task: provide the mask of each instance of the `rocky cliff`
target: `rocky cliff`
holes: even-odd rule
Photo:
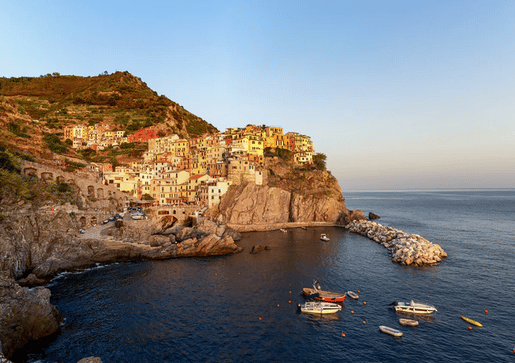
[[[307,171],[295,169],[293,165],[278,158],[266,158],[265,169],[268,173],[268,185],[257,185],[252,183],[237,185],[232,185],[217,206],[206,213],[218,221],[232,225],[275,225],[279,226],[286,223],[300,223],[309,224],[313,222],[326,222],[344,225],[353,219],[360,219],[365,217],[347,210],[342,193],[337,181],[328,171],[316,170]]]

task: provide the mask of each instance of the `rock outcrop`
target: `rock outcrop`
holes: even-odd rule
[[[447,257],[447,253],[438,244],[434,244],[417,234],[409,234],[402,231],[373,222],[360,220],[350,222],[346,227],[351,232],[360,234],[382,245],[390,251],[392,261],[404,265],[416,265],[421,266],[427,264],[433,264],[441,261],[442,258]]]
[[[0,277],[0,339],[2,351],[6,358],[10,358],[16,349],[20,349],[30,341],[40,339],[56,333],[58,330],[61,319],[57,310],[54,306],[50,304],[50,290],[43,287],[37,287],[31,290],[25,287],[21,287],[11,278],[3,274]]]
[[[222,223],[246,225],[259,224],[273,224],[293,222],[335,222],[346,210],[343,198],[335,198],[324,195],[304,195],[274,187],[251,184],[232,185],[217,207],[209,212],[218,221]]]

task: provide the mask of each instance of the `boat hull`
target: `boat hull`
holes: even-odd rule
[[[461,317],[462,319],[473,325],[480,327],[482,327],[482,324],[472,319],[462,316]]]
[[[408,304],[401,302],[396,302],[394,306],[395,311],[398,312],[408,313],[415,314],[432,314],[432,313],[437,311],[437,309],[433,306],[425,304],[412,302]]]
[[[346,294],[340,294],[340,293],[317,290],[309,288],[303,288],[303,294],[308,297],[310,297],[314,299],[319,301],[330,302],[343,302],[345,299]]]
[[[301,312],[305,313],[316,314],[333,314],[341,310],[342,308],[341,306],[333,303],[319,302],[307,302],[300,307]]]
[[[398,330],[385,326],[380,326],[379,328],[383,333],[391,335],[396,337],[400,337],[404,334]]]
[[[399,319],[399,323],[404,326],[418,326],[419,324],[420,323],[416,320],[408,319],[401,319],[403,318]]]
[[[359,297],[359,295],[358,295],[352,291],[347,291],[347,294],[350,298],[354,299],[358,299]]]

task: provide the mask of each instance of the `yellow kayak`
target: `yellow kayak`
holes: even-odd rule
[[[462,319],[473,325],[480,327],[482,327],[482,324],[476,321],[466,317],[462,316],[461,317]]]

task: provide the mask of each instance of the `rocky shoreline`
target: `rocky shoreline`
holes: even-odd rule
[[[399,230],[366,220],[354,220],[345,226],[350,232],[357,233],[370,239],[378,243],[387,248],[391,256],[392,261],[404,265],[415,265],[419,266],[438,263],[443,258],[447,257],[447,254],[440,245],[434,244],[417,234],[409,234]]]
[[[293,222],[261,221],[257,223],[225,223],[205,218],[192,228],[157,219],[140,221],[126,220],[104,226],[97,226],[87,230],[85,234],[76,235],[77,225],[68,213],[58,212],[11,217],[0,225],[0,237],[5,243],[0,248],[0,266],[3,270],[0,281],[0,361],[12,357],[13,353],[29,342],[43,338],[58,332],[61,319],[56,308],[50,304],[50,290],[41,286],[31,289],[27,287],[42,285],[59,272],[93,266],[98,263],[107,263],[145,259],[166,259],[186,257],[230,255],[243,250],[234,242],[241,238],[240,232],[267,231],[285,228],[318,227],[340,227],[365,236],[385,246],[390,252],[393,261],[405,265],[417,265],[432,264],[447,256],[441,247],[430,242],[417,235],[412,235],[367,220],[361,211],[349,211],[345,209],[335,221],[301,221]],[[97,358],[89,357],[94,362],[102,362]]]
[[[108,263],[146,259],[167,259],[185,257],[229,255],[240,252],[243,248],[236,246],[235,241],[241,238],[240,233],[224,225],[207,220],[202,221],[193,227],[168,224],[160,220],[136,221],[130,220],[107,226],[101,226],[82,235],[75,234],[78,229],[73,219],[66,213],[60,212],[39,214],[37,213],[5,218],[0,225],[0,268],[0,362],[9,362],[15,352],[31,341],[35,341],[52,335],[58,332],[61,319],[57,310],[50,302],[50,290],[42,286],[51,278],[60,272],[93,266],[99,263]],[[93,362],[102,362],[97,358],[86,358]]]

